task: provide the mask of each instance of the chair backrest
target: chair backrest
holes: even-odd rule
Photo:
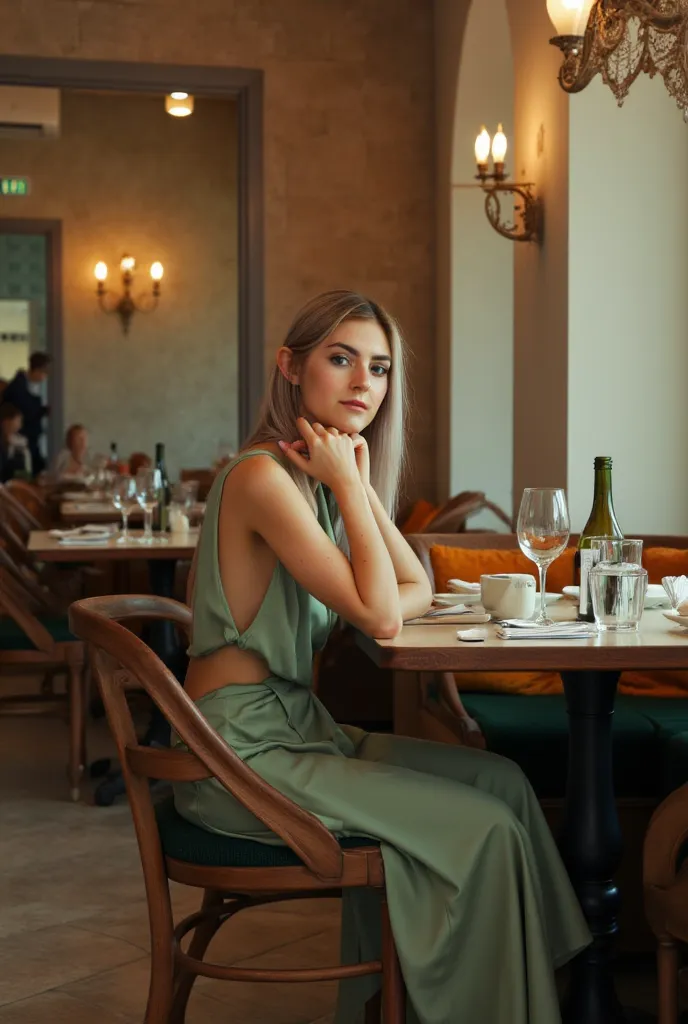
[[[476,550],[519,550],[517,534],[489,533],[423,533],[407,535],[405,539],[413,549],[425,569],[434,591],[435,587],[434,573],[429,549],[436,545],[451,547],[458,547]],[[664,547],[682,549],[688,548],[688,536],[629,534],[626,534],[643,540],[645,549],[652,547]],[[574,546],[578,540],[578,534],[571,534],[569,543]]]
[[[299,807],[272,787],[239,758],[209,724],[168,669],[145,643],[122,624],[128,622],[167,619],[189,632],[191,625],[190,608],[168,598],[126,595],[88,598],[72,603],[69,614],[71,630],[94,647],[93,663],[110,725],[116,742],[134,819],[144,870],[156,870],[154,860],[161,857],[159,842],[150,839],[158,834],[147,778],[171,781],[200,781],[214,776],[237,800],[283,840],[318,878],[335,883],[342,873],[342,851],[336,839],[315,816]],[[148,694],[189,751],[139,747],[132,717],[122,689],[134,679]]]
[[[40,530],[44,528],[43,524],[11,494],[6,485],[0,484],[0,513],[4,519],[10,523],[23,537],[27,537],[31,530]]]
[[[511,532],[514,528],[514,523],[507,513],[494,503],[489,500],[483,492],[473,492],[468,491],[460,493],[443,504],[423,529],[423,533],[452,533],[465,532],[467,520],[482,511],[491,511],[507,528]]]

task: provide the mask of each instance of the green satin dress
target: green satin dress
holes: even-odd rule
[[[230,684],[201,698],[196,705],[233,750],[270,784],[317,816],[338,836],[359,835],[380,839],[391,922],[409,998],[408,1024],[556,1024],[560,1019],[553,972],[592,940],[536,797],[520,769],[508,759],[483,751],[338,726],[311,689],[313,653],[322,648],[337,616],[301,587],[278,562],[258,614],[243,634],[237,631],[222,587],[218,558],[219,509],[226,475],[244,458],[264,455],[280,461],[273,453],[256,449],[242,453],[219,475],[210,493],[198,549],[190,656],[201,657],[231,643],[264,657],[272,674],[260,684]],[[174,785],[176,808],[190,822],[216,833],[276,844],[281,841],[212,779]],[[343,899],[342,956],[349,963],[380,956],[379,896],[372,890],[353,890]],[[341,983],[336,1024],[355,1024],[380,981],[375,975]],[[327,501],[320,486],[316,493],[319,524],[333,538]]]

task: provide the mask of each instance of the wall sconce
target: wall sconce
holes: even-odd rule
[[[100,308],[107,313],[116,313],[120,318],[124,334],[128,334],[131,318],[135,312],[150,312],[157,307],[160,294],[160,282],[164,273],[163,265],[158,261],[154,262],[149,269],[152,282],[152,293],[134,299],[131,293],[136,262],[132,256],[124,255],[119,263],[122,277],[123,292],[122,296],[115,296],[106,289],[104,284],[108,275],[107,265],[100,260],[95,266],[94,273],[98,283],[96,292]]]
[[[165,109],[168,114],[175,117],[185,117],[191,115],[194,109],[194,98],[186,92],[180,91],[175,91],[165,97]]]
[[[568,94],[582,91],[599,72],[621,106],[635,80],[641,72],[661,75],[666,88],[688,120],[688,64],[686,60],[686,39],[688,32],[688,8],[683,0],[547,0],[547,11],[557,33],[549,42],[562,50],[564,57],[559,74],[560,85]]]
[[[492,141],[484,125],[475,142],[475,155],[478,172],[476,176],[485,195],[485,211],[491,226],[502,236],[513,241],[541,241],[543,221],[541,200],[535,197],[533,183],[514,183],[506,180],[505,160],[507,148],[507,140],[500,123]],[[503,216],[500,199],[501,195],[511,195],[514,200],[513,221],[506,220]],[[490,151],[493,159],[493,172],[489,173],[489,161]]]

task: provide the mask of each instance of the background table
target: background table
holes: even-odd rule
[[[142,544],[136,539],[142,536],[141,530],[130,531],[132,539],[126,544],[119,543],[117,534],[102,542],[88,542],[81,544],[62,544],[47,531],[31,531],[27,549],[37,560],[45,562],[96,562],[147,561],[152,594],[164,597],[174,597],[174,580],[177,561],[192,558],[197,544],[199,529],[192,529],[187,532],[164,534],[165,543]],[[171,622],[164,620],[151,624],[147,641],[166,665],[172,667],[178,661],[178,646],[174,627]]]
[[[419,682],[413,674],[422,671],[485,672],[551,670],[561,672],[569,718],[569,763],[563,828],[559,837],[560,849],[595,940],[572,964],[571,982],[562,1007],[563,1024],[616,1024],[639,1017],[627,1017],[616,998],[612,970],[613,941],[618,931],[618,893],[611,879],[621,860],[621,838],[613,787],[611,725],[618,679],[623,670],[688,669],[688,631],[666,620],[661,611],[645,612],[638,633],[605,633],[585,640],[498,640],[494,626],[488,626],[489,638],[483,643],[466,644],[456,640],[457,625],[406,625],[397,639],[377,640],[358,633],[357,644],[381,667],[395,669],[395,732],[404,732],[419,698]],[[564,602],[551,607],[552,618],[573,618],[573,605]]]

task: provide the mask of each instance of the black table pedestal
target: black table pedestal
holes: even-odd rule
[[[612,758],[612,720],[619,672],[562,672],[569,719],[569,761],[564,820],[559,839],[560,850],[593,936],[594,942],[571,963],[570,984],[562,1004],[562,1024],[626,1024],[638,1018],[623,1009],[616,994],[613,975],[614,943],[618,930],[619,893],[612,879],[621,859],[622,841],[614,794]]]

